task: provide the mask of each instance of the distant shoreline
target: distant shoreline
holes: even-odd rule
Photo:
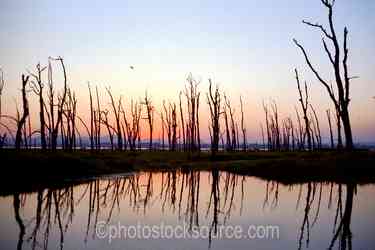
[[[31,192],[40,189],[58,187],[86,182],[95,177],[122,174],[130,174],[142,171],[192,171],[197,170],[208,171],[215,170],[226,171],[242,175],[248,175],[289,184],[314,181],[319,182],[355,183],[364,184],[375,183],[375,152],[369,151],[340,152],[332,151],[308,152],[231,152],[219,153],[215,160],[211,159],[210,154],[206,152],[191,154],[183,152],[155,151],[150,152],[146,151],[139,152],[109,151],[94,152],[81,150],[71,152],[59,151],[55,152],[36,150],[25,150],[1,149],[0,154],[2,164],[3,180],[0,185],[0,195],[7,195],[19,192]]]

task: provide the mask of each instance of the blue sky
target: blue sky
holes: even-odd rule
[[[20,76],[27,69],[32,70],[39,61],[46,64],[48,56],[63,56],[68,67],[70,85],[82,96],[82,110],[87,99],[86,85],[87,81],[102,87],[110,85],[115,92],[129,97],[142,95],[147,87],[157,103],[164,99],[176,99],[178,92],[183,88],[186,75],[190,72],[202,80],[202,92],[206,91],[208,77],[215,79],[236,102],[239,95],[243,95],[247,104],[249,117],[253,117],[247,124],[255,139],[262,116],[261,105],[262,99],[273,98],[277,100],[284,114],[288,114],[298,101],[293,72],[294,67],[298,67],[306,80],[311,84],[312,100],[323,120],[325,109],[330,108],[328,96],[306,67],[302,56],[292,42],[292,38],[297,38],[310,52],[312,60],[327,79],[333,79],[327,59],[322,50],[320,33],[302,24],[302,19],[326,23],[326,11],[319,0],[259,1],[252,0],[238,1],[76,1],[3,0],[0,4],[0,65],[5,73],[6,84],[4,109],[10,112],[14,109],[13,97],[17,96]],[[365,0],[336,0],[334,19],[341,37],[344,24],[349,27],[350,47],[350,63],[352,74],[361,76],[352,85],[352,102],[353,130],[359,141],[375,140],[375,115],[367,110],[375,109],[375,100],[370,98],[375,95],[375,45],[375,1]],[[129,65],[135,65],[135,71],[129,70]]]

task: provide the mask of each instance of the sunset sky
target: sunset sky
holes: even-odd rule
[[[3,93],[3,113],[15,114],[15,97],[20,106],[20,76],[28,70],[33,71],[38,62],[46,66],[48,56],[62,56],[67,66],[69,84],[77,93],[80,112],[88,114],[87,82],[100,87],[103,104],[109,103],[103,88],[109,85],[117,97],[123,95],[126,103],[143,96],[147,88],[158,110],[163,99],[177,102],[179,90],[183,90],[189,72],[202,81],[199,88],[204,96],[208,87],[208,78],[212,78],[230,96],[238,114],[239,110],[239,95],[244,96],[248,133],[250,142],[261,141],[259,125],[263,120],[262,100],[275,99],[279,105],[283,118],[289,115],[295,118],[294,106],[299,104],[293,70],[297,66],[303,79],[308,81],[311,91],[311,102],[318,111],[324,136],[327,140],[327,121],[324,110],[332,107],[327,92],[307,68],[301,53],[291,41],[294,37],[309,51],[312,61],[327,80],[333,80],[332,70],[322,48],[320,32],[302,24],[302,19],[327,24],[326,10],[319,0],[257,1],[253,0],[213,1],[196,0],[188,1],[140,1],[79,1],[1,0],[0,5],[0,67],[4,70],[5,86]],[[352,81],[350,111],[355,142],[375,142],[375,33],[375,0],[336,0],[335,11],[335,23],[341,39],[345,25],[349,28],[350,69],[351,75],[361,77]],[[201,113],[203,137],[207,139],[207,105],[203,105]],[[33,114],[39,111],[34,107]]]

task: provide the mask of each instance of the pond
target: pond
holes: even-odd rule
[[[375,210],[375,185],[323,183],[306,183],[290,185],[216,170],[209,171],[177,170],[165,172],[143,172],[97,179],[59,189],[46,189],[31,193],[15,194],[0,198],[0,249],[7,249],[174,249],[330,249],[375,249],[375,239],[373,231],[375,224],[374,214]]]

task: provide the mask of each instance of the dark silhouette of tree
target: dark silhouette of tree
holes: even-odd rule
[[[241,127],[243,140],[243,144],[242,148],[244,152],[245,151],[247,150],[247,142],[246,129],[244,123],[244,116],[243,101],[241,96],[240,95],[240,100],[241,116]]]
[[[20,207],[21,205],[20,194],[14,194],[13,197],[13,206],[14,210],[15,218],[20,230],[17,245],[17,250],[21,250],[22,248],[23,243],[24,239],[23,240],[25,233],[25,226],[22,219],[20,215]]]
[[[317,144],[318,149],[321,149],[321,143],[322,139],[321,138],[321,134],[319,122],[316,112],[312,105],[310,103],[310,105],[314,119],[310,119],[312,120],[314,132],[316,139],[318,146]]]
[[[182,92],[180,92],[179,97],[179,106],[180,112],[181,126],[183,142],[183,151],[186,151],[186,132],[184,118],[182,104]]]
[[[146,91],[143,104],[146,106],[147,117],[145,119],[147,120],[149,127],[149,149],[151,152],[153,145],[153,136],[154,118],[154,108],[152,104],[152,102]]]
[[[211,122],[210,126],[211,136],[211,151],[212,157],[215,157],[218,151],[219,147],[220,125],[220,114],[222,113],[221,108],[221,97],[220,92],[218,87],[217,85],[213,93],[212,86],[212,82],[210,78],[209,80],[209,91],[207,94],[207,101],[209,105]]]
[[[15,145],[16,149],[20,149],[22,141],[22,130],[25,125],[26,119],[29,115],[29,106],[27,98],[26,87],[27,84],[29,80],[29,75],[27,76],[26,77],[23,73],[22,76],[22,98],[23,108],[23,112],[22,116],[17,123],[17,130],[16,134]]]
[[[329,127],[330,137],[331,149],[334,149],[334,144],[333,133],[332,128],[331,113],[329,109],[326,110],[326,111]]]
[[[299,77],[297,69],[295,69],[295,72],[297,84],[299,95],[299,102],[300,102],[303,113],[303,117],[305,124],[305,130],[304,137],[307,136],[307,145],[309,150],[312,150],[312,146],[310,128],[310,122],[307,115],[308,113],[309,102],[309,98],[307,84],[305,81],[304,86],[304,97],[301,89]]]
[[[43,92],[44,84],[42,81],[42,75],[43,71],[48,67],[41,67],[40,63],[39,62],[36,66],[36,74],[30,73],[31,77],[32,75],[35,81],[31,81],[31,88],[35,94],[39,97],[39,107],[40,127],[40,135],[41,147],[43,151],[47,148],[46,133],[45,110],[45,105],[43,96]]]
[[[119,98],[117,108],[115,102],[110,89],[108,88],[106,89],[111,101],[111,104],[113,111],[115,119],[116,128],[115,133],[116,131],[117,141],[117,146],[118,150],[122,150],[123,146],[122,133],[121,120],[120,113],[122,105],[121,102],[121,97]]]
[[[3,89],[5,84],[4,77],[4,73],[2,69],[0,67],[0,118],[1,120],[2,112],[2,97]]]
[[[353,144],[352,131],[350,121],[350,115],[348,110],[350,99],[350,82],[354,77],[349,76],[348,67],[348,48],[347,44],[348,36],[348,30],[346,26],[344,29],[343,52],[340,46],[333,20],[333,9],[335,2],[334,0],[321,0],[322,4],[327,8],[328,12],[329,29],[328,30],[322,25],[317,23],[315,24],[303,20],[303,23],[309,26],[319,29],[323,34],[322,42],[325,51],[333,68],[334,72],[337,91],[337,98],[335,97],[335,93],[328,83],[320,74],[313,65],[304,47],[295,39],[293,41],[303,54],[307,64],[318,80],[323,84],[335,106],[339,110],[340,118],[342,121],[345,133],[346,149],[349,150],[353,149]],[[327,39],[332,43],[334,50],[332,51],[327,44],[325,39]],[[341,63],[341,55],[342,51],[344,55]]]
[[[185,95],[187,100],[188,112],[188,118],[186,126],[187,128],[186,133],[186,137],[188,142],[189,148],[189,152],[199,151],[200,149],[199,118],[198,114],[199,110],[199,99],[200,93],[198,89],[199,81],[195,80],[191,73],[187,78],[188,85],[185,88]]]
[[[50,56],[50,60],[52,60],[60,62],[62,68],[64,81],[63,90],[63,91],[62,95],[58,97],[58,101],[57,105],[54,103],[53,98],[50,98],[51,112],[51,117],[54,117],[54,107],[57,106],[57,118],[56,122],[53,122],[54,126],[52,127],[51,128],[51,144],[52,150],[56,150],[57,148],[58,132],[61,124],[62,127],[63,112],[64,106],[66,99],[68,87],[67,86],[67,77],[65,65],[62,57],[55,58],[51,58]],[[54,90],[53,89],[53,82],[51,79],[50,84],[51,84],[50,89]],[[53,91],[50,92],[53,93]]]

